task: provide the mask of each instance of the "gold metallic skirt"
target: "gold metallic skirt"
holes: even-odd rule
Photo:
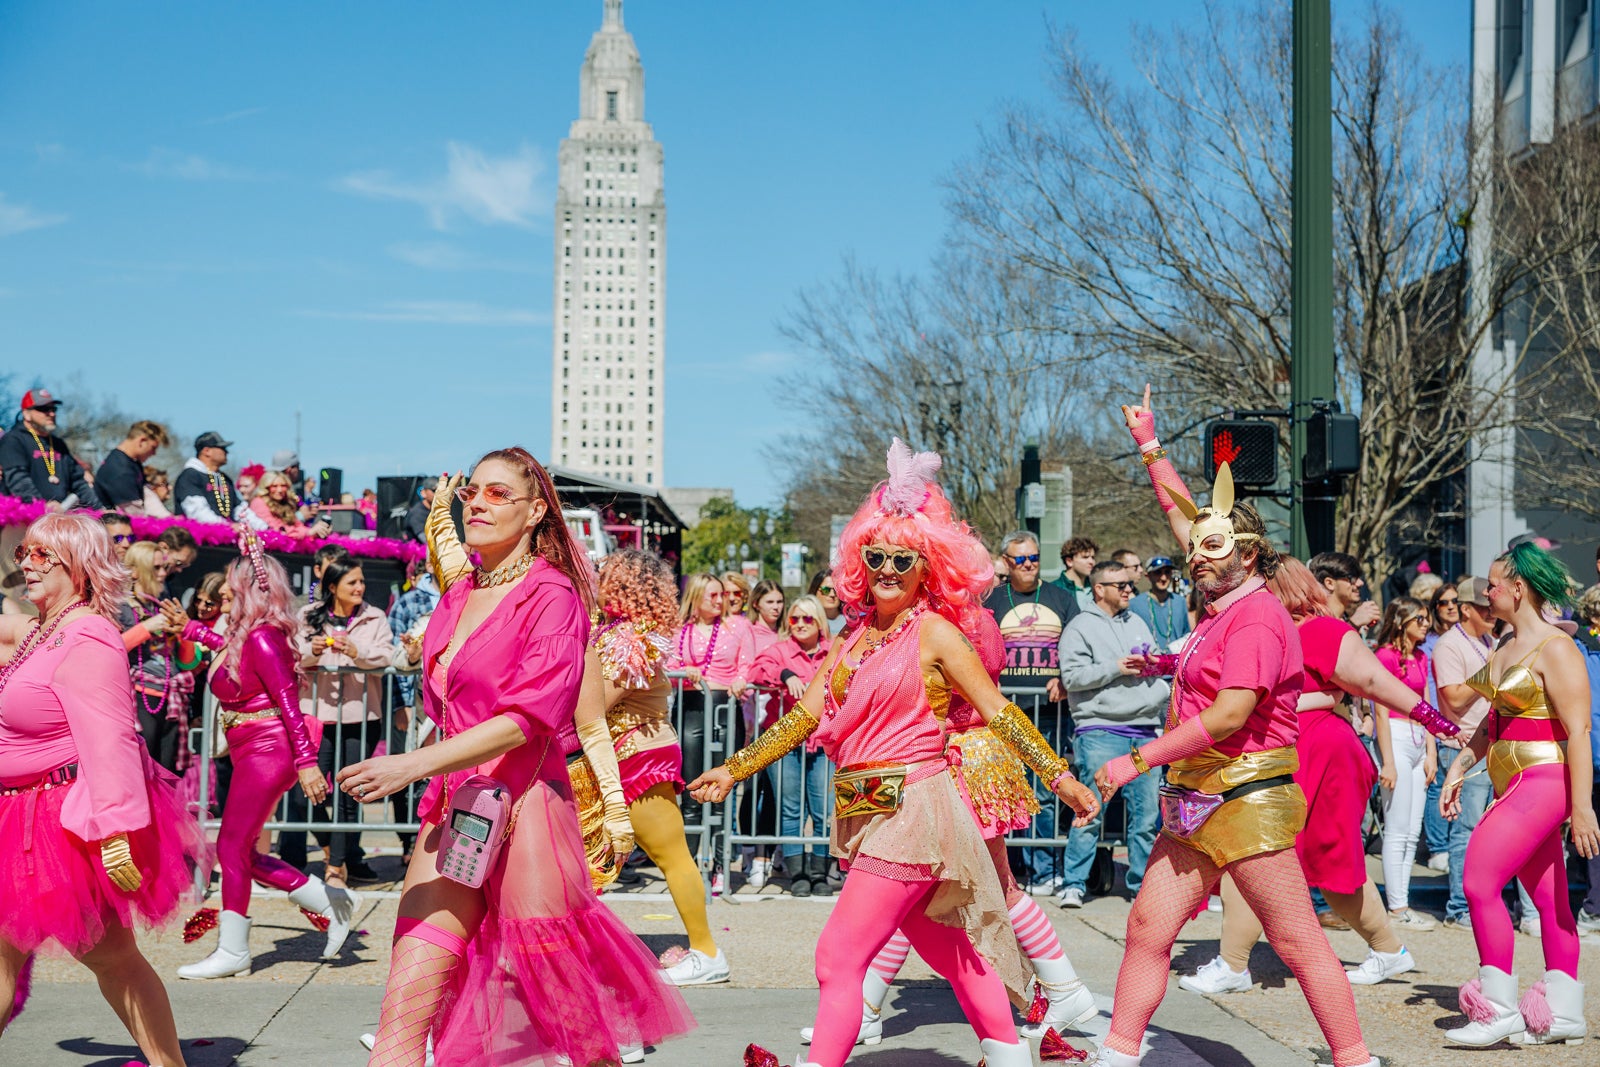
[[[950,747],[959,749],[961,756],[958,771],[985,839],[1027,828],[1033,816],[1041,810],[1023,764],[1013,749],[985,725],[951,736]]]
[[[604,804],[594,772],[586,756],[579,756],[569,761],[567,767],[584,842],[584,848],[593,886],[597,892],[614,882],[621,875],[621,864],[627,858],[614,855],[604,824]]]
[[[1169,840],[1200,851],[1219,867],[1254,855],[1291,848],[1306,822],[1306,798],[1299,785],[1293,783],[1258,790],[1221,804],[1196,833],[1186,838],[1162,831]],[[1167,767],[1167,780],[1170,784],[1217,795],[1249,782],[1293,773],[1298,767],[1298,754],[1292,746],[1229,757],[1212,749]]]
[[[1523,771],[1535,766],[1554,764],[1566,764],[1566,741],[1518,741],[1500,740],[1492,743],[1487,756],[1487,767],[1496,797],[1503,795],[1514,777]]]

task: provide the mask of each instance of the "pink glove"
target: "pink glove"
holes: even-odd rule
[[[1201,717],[1197,715],[1159,737],[1137,748],[1142,758],[1150,768],[1171,764],[1204,751],[1215,743]],[[1112,784],[1119,788],[1134,780],[1140,774],[1129,754],[1115,758],[1105,766]]]
[[[203,623],[195,620],[191,620],[186,623],[182,635],[182,640],[200,644],[214,652],[219,651],[225,646],[226,642],[222,634],[218,633],[210,627]]]
[[[1147,411],[1134,418],[1130,431],[1136,443],[1143,449],[1157,439],[1153,412]]]
[[[1460,726],[1448,719],[1426,700],[1419,700],[1409,713],[1410,718],[1436,737],[1454,737],[1460,733]]]

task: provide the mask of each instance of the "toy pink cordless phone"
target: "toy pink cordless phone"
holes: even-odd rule
[[[480,887],[493,868],[506,835],[512,811],[512,803],[508,786],[486,775],[475,774],[455,789],[449,801],[444,831],[445,839],[436,855],[436,868],[441,875],[471,887]]]

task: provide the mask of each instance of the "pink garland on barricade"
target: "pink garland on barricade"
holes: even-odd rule
[[[356,539],[335,534],[322,538],[294,538],[280,532],[268,530],[256,533],[268,551],[310,555],[325,545],[335,545],[343,548],[353,556],[406,562],[425,558],[426,550],[422,544],[379,538]],[[237,544],[237,535],[232,523],[203,523],[183,517],[161,517],[129,516],[135,535],[152,540],[168,527],[179,526],[188,531],[201,545],[230,546]],[[0,496],[0,527],[28,525],[46,512],[43,501],[25,502],[16,498]]]

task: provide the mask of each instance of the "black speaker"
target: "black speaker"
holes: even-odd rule
[[[419,500],[418,491],[425,485],[433,484],[426,475],[378,477],[376,486],[377,500],[378,537],[400,540],[405,539],[404,520],[411,506]]]
[[[338,504],[342,494],[342,468],[323,468],[319,470],[318,485],[319,501],[324,504]]]

